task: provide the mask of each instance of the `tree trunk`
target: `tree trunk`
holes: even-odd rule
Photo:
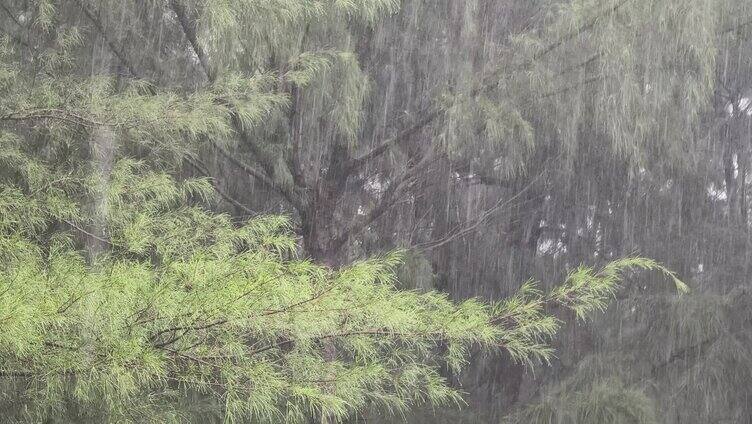
[[[347,180],[350,174],[348,167],[349,158],[347,147],[342,144],[336,144],[331,153],[329,164],[323,177],[316,182],[315,191],[310,201],[303,206],[300,213],[305,251],[310,258],[318,262],[335,268],[343,264],[342,248],[346,241],[343,237],[344,227],[343,220],[339,219],[338,206],[345,192]]]

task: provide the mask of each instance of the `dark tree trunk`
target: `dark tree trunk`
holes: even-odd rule
[[[350,220],[343,221],[338,215],[338,206],[345,192],[347,180],[350,174],[349,163],[349,155],[345,146],[339,144],[334,146],[326,172],[316,183],[314,192],[311,200],[301,208],[300,213],[303,234],[304,246],[307,254],[315,261],[335,268],[342,265],[344,259],[342,249],[346,241],[345,227],[337,224]]]

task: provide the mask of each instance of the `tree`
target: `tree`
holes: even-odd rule
[[[599,271],[580,267],[560,286],[545,294],[530,281],[513,297],[491,305],[473,299],[455,305],[444,294],[396,290],[392,281],[399,254],[360,262],[336,271],[294,257],[296,243],[284,218],[270,216],[235,225],[228,216],[215,214],[202,207],[213,191],[207,179],[178,181],[144,163],[122,157],[113,163],[103,192],[100,168],[84,170],[64,152],[77,147],[54,138],[40,148],[37,132],[55,131],[57,116],[37,119],[31,137],[21,125],[4,128],[2,156],[7,165],[0,176],[0,311],[0,354],[4,417],[21,421],[70,422],[164,422],[214,414],[226,422],[302,422],[322,416],[339,421],[372,408],[401,412],[418,403],[458,403],[462,399],[437,371],[442,365],[458,372],[466,363],[470,346],[507,350],[518,362],[548,362],[552,353],[547,344],[561,323],[544,309],[554,305],[570,309],[581,318],[603,307],[618,288],[622,274],[633,269],[658,269],[672,278],[680,291],[687,287],[654,261],[636,258],[613,262]],[[79,251],[92,237],[106,247],[86,255]],[[197,411],[182,403],[190,395],[203,401]],[[82,228],[78,222],[98,223],[101,236]]]
[[[653,134],[672,134],[671,140],[683,140],[681,119],[653,120],[655,113],[671,113],[676,108],[667,107],[675,96],[689,96],[699,108],[709,95],[713,58],[697,54],[715,42],[713,31],[681,33],[676,29],[711,18],[712,1],[687,9],[677,1],[658,2],[647,8],[637,1],[555,3],[546,8],[553,16],[543,24],[530,17],[538,5],[497,6],[501,11],[529,21],[535,29],[519,32],[494,26],[459,26],[459,37],[428,37],[422,32],[410,33],[412,47],[397,54],[412,65],[412,57],[426,56],[426,64],[385,74],[375,65],[391,52],[382,49],[377,40],[394,33],[393,25],[408,25],[403,19],[381,24],[383,18],[397,11],[400,3],[390,0],[319,3],[302,1],[246,2],[179,1],[123,3],[91,2],[9,4],[8,30],[16,45],[29,44],[30,52],[44,49],[62,26],[87,29],[85,46],[101,46],[92,61],[77,60],[70,73],[77,76],[98,65],[97,73],[148,80],[157,92],[166,87],[198,87],[221,98],[207,115],[230,114],[233,121],[220,140],[192,133],[209,150],[201,156],[221,156],[242,174],[277,194],[287,209],[296,213],[305,246],[310,257],[333,265],[347,262],[343,247],[415,190],[427,168],[448,160],[463,176],[481,174],[493,180],[521,173],[532,146],[561,142],[570,159],[578,152],[579,127],[591,119],[604,123],[601,133],[613,152],[639,157],[655,147],[646,144]],[[457,21],[495,12],[492,6],[471,4],[459,9],[450,2],[427,9],[418,1],[405,4],[404,20],[426,9],[425,22]],[[229,86],[247,83],[245,95],[272,95],[268,102],[253,107],[228,95]],[[375,89],[374,84],[398,90],[419,81],[426,86],[409,100]],[[199,173],[212,173],[193,157],[190,165]],[[673,15],[672,19],[657,28],[653,17]],[[250,124],[263,116],[267,124],[258,128]],[[547,120],[529,112],[546,110]],[[475,49],[462,50],[466,43],[476,43]],[[456,64],[440,72],[442,62]],[[686,109],[685,120],[697,114]],[[669,122],[672,128],[659,128],[661,122]],[[579,96],[562,97],[576,89]],[[593,70],[586,74],[572,72],[580,69]]]
[[[208,182],[239,214],[254,214],[248,204],[272,204],[275,211],[292,211],[308,257],[337,267],[373,251],[417,242],[409,238],[420,224],[429,229],[419,247],[438,250],[430,264],[457,298],[478,294],[477,286],[459,282],[474,270],[451,268],[449,243],[484,227],[493,253],[500,240],[509,247],[490,270],[507,270],[510,279],[488,278],[483,293],[498,298],[516,293],[516,285],[533,273],[542,239],[578,252],[555,264],[559,269],[595,259],[618,257],[630,248],[612,249],[602,235],[619,223],[610,215],[618,201],[599,192],[593,213],[561,207],[543,224],[546,205],[586,198],[585,181],[611,174],[612,168],[592,164],[607,158],[627,175],[657,156],[682,161],[686,141],[695,137],[697,118],[712,93],[717,33],[726,29],[716,20],[718,8],[734,2],[702,1],[689,8],[683,1],[464,2],[404,2],[399,15],[394,1],[263,1],[213,2],[176,1],[164,2],[11,1],[3,5],[2,31],[8,35],[4,57],[2,119],[10,133],[8,162],[41,155],[60,181],[51,184],[85,205],[83,214],[61,195],[52,199],[58,206],[48,233],[66,229],[80,235],[92,263],[118,245],[132,246],[117,252],[133,260],[153,259],[152,237],[163,231],[161,214],[133,210],[117,218],[128,230],[113,234],[109,217],[119,206],[108,199],[121,158],[138,158],[150,169],[180,174],[179,163],[199,174],[215,176]],[[464,190],[467,184],[482,184],[492,198],[479,212],[459,221],[446,210],[472,210],[470,200],[458,205],[446,194],[442,205],[425,200],[430,190]],[[514,204],[503,227],[485,225],[511,199]],[[222,174],[229,165],[244,178],[234,185]],[[60,185],[70,180],[87,179],[98,174],[96,183]],[[676,99],[689,99],[687,108],[676,108]],[[467,199],[488,199],[468,189]],[[275,195],[266,203],[259,190]],[[410,219],[385,220],[387,213]],[[478,263],[486,257],[473,248]],[[614,177],[613,186],[628,186]]]
[[[83,77],[73,58],[86,42],[76,27],[65,28],[55,17],[67,17],[73,10],[48,2],[38,2],[28,15],[9,12],[18,26],[30,28],[16,41],[34,45],[30,50],[18,51],[9,37],[3,45],[3,96],[2,249],[2,377],[10,395],[3,402],[22,419],[163,420],[180,416],[173,399],[195,391],[220,404],[221,415],[228,421],[247,419],[301,421],[318,414],[341,420],[371,404],[400,411],[418,401],[446,402],[460,399],[436,371],[444,363],[456,370],[463,366],[469,345],[502,346],[520,361],[547,360],[551,352],[544,344],[560,324],[542,308],[549,303],[568,307],[582,316],[602,306],[616,288],[619,274],[631,268],[662,268],[647,259],[616,262],[598,272],[583,268],[558,289],[545,295],[528,283],[518,295],[493,306],[471,300],[455,306],[442,294],[395,291],[391,283],[396,256],[361,262],[335,272],[310,262],[292,259],[296,241],[287,233],[285,220],[269,217],[239,225],[202,207],[215,187],[206,179],[177,181],[164,172],[176,170],[167,163],[179,157],[200,167],[193,154],[198,143],[219,144],[224,137],[247,134],[269,112],[286,104],[285,96],[269,89],[279,82],[269,73],[217,77],[196,39],[195,22],[185,4],[171,2],[176,27],[186,35],[211,84],[190,91],[166,90],[135,78],[137,72],[87,3],[78,4],[110,52],[90,63],[105,69]],[[281,184],[270,169],[259,175],[297,204],[298,189]],[[110,54],[130,75],[114,78],[108,74]],[[307,74],[294,67],[283,78],[302,81]],[[327,60],[348,61],[342,54],[328,54]],[[299,14],[323,14],[315,9],[300,9]],[[299,65],[309,71],[322,61]],[[273,18],[283,9],[272,8]]]

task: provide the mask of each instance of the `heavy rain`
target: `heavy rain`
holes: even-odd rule
[[[731,0],[0,0],[0,423],[320,423],[691,424],[752,423],[752,223],[747,192],[752,154],[752,1]]]

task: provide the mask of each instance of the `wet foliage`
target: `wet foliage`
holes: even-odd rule
[[[748,387],[752,387],[749,278],[752,254],[747,186],[752,130],[752,6],[741,0],[239,0],[0,0],[0,412],[16,421],[294,422],[733,423],[751,421]]]

